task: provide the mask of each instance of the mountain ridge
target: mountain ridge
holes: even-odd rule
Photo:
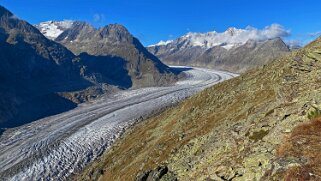
[[[250,39],[244,43],[231,46],[226,44],[215,46],[209,48],[205,48],[200,46],[195,46],[187,47],[183,45],[171,43],[166,45],[157,46],[151,47],[147,47],[149,51],[157,56],[163,61],[168,64],[172,65],[193,66],[197,66],[217,69],[224,70],[241,73],[253,68],[257,66],[263,65],[276,58],[291,51],[281,38],[275,38],[264,41],[257,41]],[[229,46],[228,50],[224,46]]]
[[[174,71],[164,64],[156,57],[146,50],[139,40],[132,35],[130,33],[125,27],[119,24],[112,24],[97,28],[94,27],[88,23],[80,21],[73,21],[72,26],[65,30],[56,38],[53,40],[65,46],[75,54],[77,55],[84,53],[95,56],[115,56],[124,59],[126,63],[125,68],[132,79],[134,88],[159,85],[165,85],[173,82],[177,79],[175,77],[180,73]]]
[[[284,43],[282,39],[283,38],[290,35],[290,31],[284,29],[281,25],[273,24],[262,29],[258,29],[251,27],[247,27],[244,29],[239,29],[232,27],[223,32],[215,32],[217,31],[201,33],[190,32],[174,40],[162,41],[157,44],[148,46],[147,49],[167,64],[171,65],[196,66],[206,67],[240,73],[244,72],[257,66],[262,65],[290,51],[289,46]],[[274,42],[274,46],[268,46],[269,42]],[[269,54],[268,51],[273,51],[273,54]],[[248,47],[250,42],[252,42],[251,47]],[[260,49],[252,52],[255,48]],[[239,57],[235,56],[236,53]],[[242,58],[247,60],[241,60]]]

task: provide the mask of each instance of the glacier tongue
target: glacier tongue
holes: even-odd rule
[[[156,87],[125,91],[110,97],[106,97],[91,103],[86,103],[73,110],[57,115],[45,118],[23,126],[6,131],[0,138],[0,178],[8,180],[64,180],[73,173],[79,171],[90,162],[98,157],[113,144],[116,139],[130,126],[141,120],[145,117],[179,101],[207,87],[235,76],[235,74],[198,68],[194,68],[186,72],[190,76],[186,79],[179,81],[176,85],[168,87]]]

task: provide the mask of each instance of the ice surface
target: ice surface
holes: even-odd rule
[[[20,127],[8,130],[0,137],[0,178],[7,180],[64,180],[74,172],[81,169],[90,162],[98,157],[113,144],[116,139],[130,126],[142,120],[141,118],[149,115],[152,113],[184,99],[205,88],[222,81],[232,78],[235,74],[219,71],[210,70],[198,68],[195,68],[186,72],[189,76],[185,79],[178,82],[176,85],[168,87],[155,87],[124,91],[117,94],[111,97],[106,97],[91,103],[82,104],[75,109],[61,114],[45,118]]]

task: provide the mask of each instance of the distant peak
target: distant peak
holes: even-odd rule
[[[228,28],[225,32],[231,36],[233,36],[242,31],[241,29],[238,29],[234,27],[229,27],[231,28]]]
[[[277,41],[282,41],[283,42],[282,38],[281,37],[277,37],[270,40]]]
[[[113,37],[115,40],[120,41],[129,41],[132,37],[132,36],[128,30],[123,25],[117,24],[110,24],[104,27],[99,29],[102,37]]]
[[[235,32],[237,29],[238,31],[238,29],[234,27],[230,27],[225,31],[230,32]]]
[[[129,33],[129,30],[128,32],[127,28],[120,24],[110,24],[106,26],[102,29],[108,29],[110,31],[125,32]]]

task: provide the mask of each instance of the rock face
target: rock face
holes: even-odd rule
[[[210,33],[207,35],[188,34],[173,41],[167,42],[163,42],[159,44],[147,47],[149,51],[158,57],[164,62],[171,65],[179,65],[198,66],[226,70],[239,73],[267,63],[280,56],[285,54],[290,51],[287,45],[283,42],[281,38],[273,38],[265,40],[257,39],[248,39],[247,42],[245,37],[238,41],[232,41],[238,38],[237,34],[242,34],[242,30],[234,29],[230,29],[223,33],[225,36],[219,38],[215,33]],[[222,43],[224,40],[230,43]]]
[[[279,58],[268,64],[247,72],[238,77],[216,85],[188,99],[176,107],[172,108],[157,116],[137,125],[131,130],[111,149],[103,155],[99,162],[95,163],[84,172],[84,177],[93,170],[104,169],[105,173],[99,176],[101,180],[131,180],[147,171],[154,170],[161,165],[166,165],[171,173],[176,176],[178,180],[312,180],[320,180],[320,144],[321,86],[320,82],[321,68],[321,37],[302,49],[283,57]]]
[[[90,84],[79,75],[79,71],[72,61],[75,56],[66,48],[59,44],[49,40],[39,32],[36,28],[24,21],[18,19],[10,12],[3,7],[0,7],[0,55],[1,59],[0,70],[0,77],[1,83],[0,90],[1,94],[0,113],[0,127],[10,127],[19,125],[41,117],[59,112],[75,107],[76,104],[55,94],[55,92],[64,91],[70,91],[80,89]]]
[[[87,23],[83,22],[74,21],[71,26],[60,34],[54,41],[61,43],[77,55],[84,52],[90,55],[97,56],[109,56],[123,59],[125,62],[124,66],[132,80],[132,88],[161,85],[165,85],[174,82],[177,72],[173,72],[170,68],[165,65],[156,57],[147,51],[139,41],[129,33],[127,29],[121,25],[117,24],[113,24],[97,29]],[[107,61],[105,66],[109,66]]]

